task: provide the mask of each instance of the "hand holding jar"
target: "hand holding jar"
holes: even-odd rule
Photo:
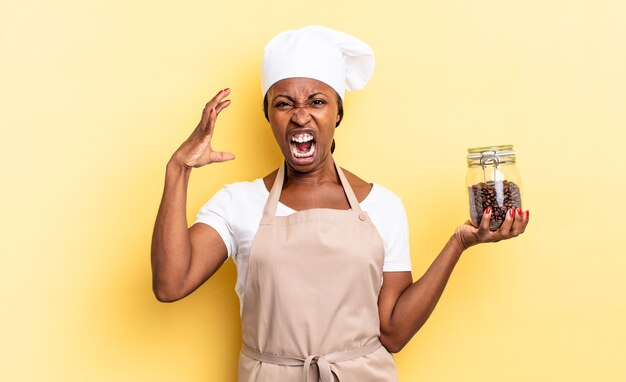
[[[467,181],[470,211],[470,219],[462,226],[457,229],[455,235],[460,242],[464,249],[476,244],[486,242],[495,242],[517,236],[525,231],[529,218],[529,211],[522,211],[521,189],[520,177],[515,164],[516,160],[512,145],[485,147],[469,149],[467,158],[468,162],[468,170]]]

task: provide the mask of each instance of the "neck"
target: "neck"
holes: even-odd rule
[[[334,161],[331,155],[325,162],[325,163],[313,170],[308,172],[302,172],[294,169],[287,165],[286,178],[284,186],[285,187],[296,185],[318,185],[324,183],[339,183],[339,179],[336,170]]]

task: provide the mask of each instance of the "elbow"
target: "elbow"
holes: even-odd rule
[[[160,283],[154,283],[152,288],[154,295],[159,302],[165,303],[169,303],[177,301],[183,298],[183,295],[172,288],[169,288],[159,284]]]
[[[177,301],[178,299],[171,295],[160,291],[154,291],[154,294],[156,298],[159,302],[165,303],[169,303]]]
[[[403,349],[406,344],[406,341],[402,341],[399,339],[391,335],[387,335],[381,334],[380,338],[381,344],[385,347],[388,352],[393,354],[399,352]]]
[[[191,292],[186,292],[186,286],[184,280],[179,277],[173,277],[172,272],[158,271],[153,270],[152,277],[152,290],[155,297],[159,302],[165,303],[169,303],[177,301],[185,297],[185,296]]]

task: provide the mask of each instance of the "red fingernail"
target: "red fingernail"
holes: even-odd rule
[[[526,217],[528,220],[529,214],[529,210],[527,210],[526,213]]]
[[[523,215],[523,212],[521,208],[518,208],[517,211],[518,211],[518,215],[521,216]]]
[[[514,210],[512,209],[510,210],[509,211],[509,215],[510,217],[514,217]]]
[[[490,214],[491,213],[491,209],[489,206],[485,211],[486,214]]]

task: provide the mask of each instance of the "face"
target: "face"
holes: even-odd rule
[[[289,166],[294,170],[304,172],[315,170],[325,165],[331,156],[330,150],[336,124],[339,120],[337,94],[333,88],[320,81],[308,78],[287,78],[276,83],[268,90],[268,116],[271,127],[278,144]]]

